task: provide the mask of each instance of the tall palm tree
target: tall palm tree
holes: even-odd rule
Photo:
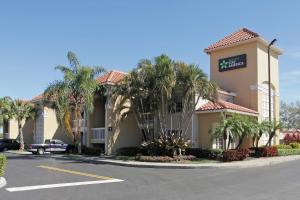
[[[86,116],[92,112],[93,110],[94,95],[100,84],[94,79],[101,73],[105,72],[105,69],[99,66],[93,67],[81,65],[76,55],[72,52],[68,52],[67,56],[69,61],[70,66],[59,65],[54,68],[60,71],[64,74],[64,79],[53,83],[46,89],[44,93],[46,97],[50,100],[54,100],[57,113],[58,117],[60,121],[64,120],[65,126],[70,120],[70,112],[74,112],[74,118],[77,123],[76,126],[76,131],[73,137],[73,141],[78,147],[78,152],[81,153],[81,125],[80,121],[82,118],[82,112],[84,112]]]
[[[15,100],[10,102],[9,110],[6,110],[5,112],[8,120],[9,119],[13,119],[17,120],[19,136],[18,135],[20,142],[20,150],[24,150],[24,141],[23,132],[24,120],[33,119],[35,116],[35,110],[33,104],[30,103],[22,100]]]

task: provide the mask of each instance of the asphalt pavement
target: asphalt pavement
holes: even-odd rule
[[[55,200],[59,199],[68,200],[87,200],[91,199],[112,200],[120,199],[125,200],[136,200],[149,199],[158,200],[173,199],[171,200],[193,199],[197,200],[202,199],[208,200],[223,199],[221,200],[262,199],[282,200],[289,199],[299,199],[300,195],[300,175],[299,171],[300,161],[292,161],[281,164],[271,166],[240,169],[216,169],[212,168],[202,169],[170,169],[138,168],[119,166],[115,166],[107,164],[96,164],[50,157],[51,155],[40,156],[30,155],[16,155],[7,153],[8,160],[8,164],[5,176],[8,183],[4,188],[0,189],[0,199],[7,200]]]

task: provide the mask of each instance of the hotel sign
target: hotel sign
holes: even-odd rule
[[[240,55],[239,55],[231,57],[219,59],[218,66],[219,64],[219,72],[228,71],[228,70],[232,70],[240,68],[246,67],[247,60],[246,59],[246,54],[242,54]]]

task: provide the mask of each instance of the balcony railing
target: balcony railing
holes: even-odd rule
[[[92,143],[104,143],[105,141],[105,128],[101,127],[103,128],[93,128],[91,129],[92,133],[92,137],[91,139]]]

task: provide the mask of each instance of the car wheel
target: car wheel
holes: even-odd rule
[[[39,155],[43,155],[44,153],[44,149],[43,148],[39,148],[37,151],[37,152]]]
[[[5,147],[3,149],[4,152],[8,151],[8,149],[9,148]]]

